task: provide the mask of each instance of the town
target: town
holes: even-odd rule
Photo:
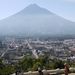
[[[5,37],[4,39],[0,41],[0,58],[1,58],[3,59],[3,63],[8,64],[14,64],[18,62],[20,60],[25,56],[31,56],[33,58],[37,59],[41,56],[47,56],[51,59],[58,59],[64,61],[68,61],[66,60],[73,62],[71,61],[75,61],[75,39],[71,39],[57,40],[58,39],[54,40],[50,39],[44,40],[46,39],[42,39],[36,38],[38,39],[32,38],[21,38],[9,37]]]

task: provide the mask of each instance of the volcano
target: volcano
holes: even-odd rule
[[[61,34],[66,35],[75,34],[75,23],[65,19],[46,9],[41,7],[36,4],[32,4],[28,6],[19,12],[11,16],[0,21],[0,34],[7,35],[63,35]]]

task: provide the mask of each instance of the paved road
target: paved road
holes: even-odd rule
[[[6,51],[2,53],[1,57],[3,57],[5,54],[6,53],[8,52],[8,48]]]
[[[38,55],[35,48],[34,50],[28,41],[26,41],[28,45],[29,49],[31,49],[32,52],[36,59],[38,59]]]
[[[38,59],[38,56],[36,50],[34,50],[36,49],[32,50],[32,52],[36,59]]]

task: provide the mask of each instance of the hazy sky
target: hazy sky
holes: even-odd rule
[[[35,3],[42,7],[46,8],[52,12],[56,13],[56,14],[61,16],[72,21],[75,21],[75,0],[0,0],[0,19],[6,18],[7,17],[13,14],[18,12],[30,4]]]

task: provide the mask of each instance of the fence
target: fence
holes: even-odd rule
[[[53,75],[60,74],[64,74],[64,69],[56,69],[54,70],[44,70],[42,71],[44,75],[48,74]],[[34,72],[31,71],[23,73],[23,75],[39,75],[38,72],[39,71],[32,71]],[[75,68],[70,68],[70,72],[73,73],[75,73]],[[11,74],[14,75],[16,74]],[[20,73],[20,75],[21,75],[21,74]]]

